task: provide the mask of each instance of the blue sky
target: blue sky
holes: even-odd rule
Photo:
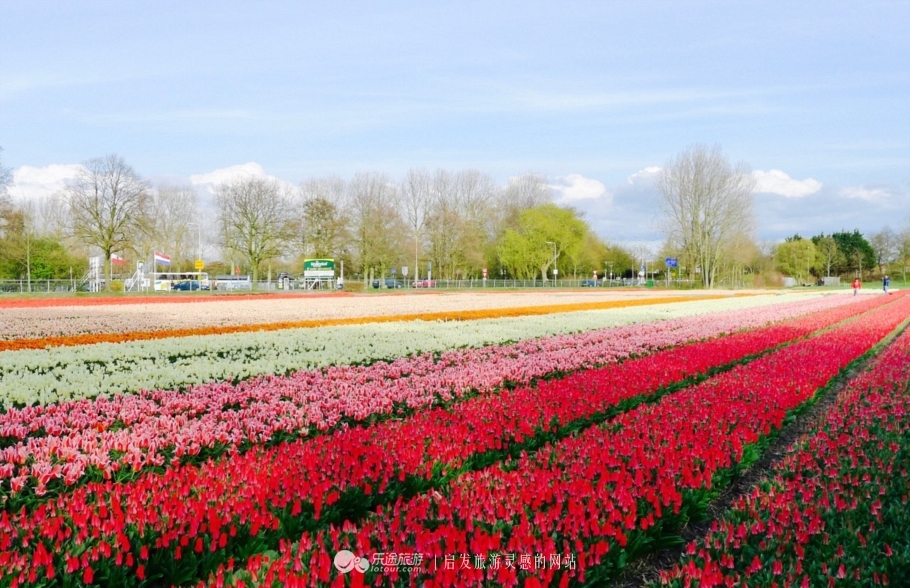
[[[0,0],[0,143],[4,165],[14,169],[13,193],[24,196],[52,191],[80,161],[110,153],[120,154],[147,179],[173,182],[227,176],[239,169],[270,175],[295,184],[309,177],[377,170],[401,178],[410,167],[483,170],[502,182],[530,170],[548,175],[561,202],[579,207],[602,237],[621,242],[660,240],[654,222],[658,199],[651,182],[653,171],[691,143],[720,144],[731,161],[745,161],[759,176],[759,239],[779,239],[798,230],[804,234],[858,228],[865,232],[902,224],[910,209],[910,1],[818,2],[609,2],[53,2]]]

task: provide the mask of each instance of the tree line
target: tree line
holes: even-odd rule
[[[304,258],[333,258],[344,265],[347,277],[369,282],[410,266],[409,277],[425,278],[431,266],[434,279],[481,278],[485,269],[489,278],[536,279],[605,277],[637,277],[642,264],[656,277],[666,277],[665,257],[679,259],[674,276],[702,286],[772,285],[779,272],[806,283],[822,275],[870,274],[892,268],[905,273],[910,251],[910,219],[899,233],[887,228],[867,238],[857,231],[822,234],[804,240],[798,234],[779,244],[757,242],[755,236],[754,181],[745,164],[731,164],[716,146],[693,145],[666,164],[657,179],[665,241],[660,251],[622,247],[595,234],[578,210],[557,205],[544,176],[528,172],[500,186],[490,175],[472,168],[460,171],[412,169],[400,180],[378,172],[357,173],[347,180],[336,176],[309,179],[297,186],[258,176],[242,177],[214,186],[214,209],[205,213],[193,186],[150,185],[121,156],[111,155],[85,161],[76,179],[62,191],[40,201],[12,202],[5,188],[11,183],[11,171],[0,166],[0,279],[63,279],[84,274],[91,254],[104,258],[108,276],[134,268],[133,260],[149,260],[155,250],[171,255],[174,270],[188,271],[205,254],[206,269],[211,275],[238,269],[260,280],[264,272],[299,274]],[[111,258],[127,262],[116,267]]]
[[[599,239],[577,211],[554,204],[552,192],[543,175],[530,173],[512,179],[502,187],[489,175],[473,169],[459,171],[412,169],[400,181],[380,172],[358,173],[348,180],[337,177],[312,178],[295,187],[264,177],[238,178],[214,187],[214,208],[205,221],[198,195],[192,186],[151,186],[121,156],[113,155],[85,161],[76,179],[64,190],[38,202],[13,203],[6,194],[0,207],[0,241],[11,246],[0,249],[0,278],[59,279],[84,274],[90,254],[103,257],[109,276],[121,269],[110,260],[122,258],[130,269],[133,261],[150,259],[155,250],[172,256],[172,269],[187,270],[207,251],[206,270],[224,273],[235,267],[259,280],[266,271],[299,274],[304,258],[332,258],[345,264],[347,276],[368,281],[411,265],[410,275],[425,277],[430,266],[434,279],[480,278],[485,268],[491,278],[549,279],[557,266],[564,276],[589,277],[597,270],[602,278],[608,258],[619,268],[633,265],[628,251]]]

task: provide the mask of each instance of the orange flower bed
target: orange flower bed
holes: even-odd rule
[[[155,296],[142,295],[132,296],[105,296],[89,298],[33,298],[0,300],[0,308],[36,308],[70,306],[95,306],[172,303],[201,303],[221,301],[232,301],[266,297],[270,299],[295,298],[349,297],[355,294],[348,292],[332,292],[330,293],[264,293],[197,295],[187,296],[180,294],[163,293]]]
[[[139,331],[123,333],[105,333],[0,341],[0,351],[39,349],[50,347],[72,346],[102,343],[112,343],[205,335],[213,335],[343,325],[411,321],[464,321],[495,318],[530,316],[590,310],[597,310],[689,301],[697,299],[683,297],[665,297],[660,298],[531,306],[524,307],[411,314],[307,320],[245,325],[213,326],[155,331]],[[701,296],[697,300],[707,300],[727,297],[725,296]]]

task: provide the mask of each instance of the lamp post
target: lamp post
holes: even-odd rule
[[[604,262],[609,265],[609,270],[610,286],[612,286],[613,274],[613,261],[607,261],[609,262]]]

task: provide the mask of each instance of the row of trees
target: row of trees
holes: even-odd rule
[[[39,202],[12,204],[6,197],[2,208],[5,221],[0,239],[27,243],[26,248],[4,248],[0,276],[31,279],[82,276],[89,254],[99,254],[108,262],[107,271],[113,274],[112,254],[129,260],[148,259],[155,250],[168,253],[180,269],[189,269],[204,250],[217,252],[218,262],[208,258],[207,267],[241,266],[256,279],[266,267],[298,273],[302,257],[332,257],[345,263],[346,271],[367,280],[389,274],[392,269],[410,265],[423,276],[432,264],[434,278],[480,277],[485,268],[491,277],[548,278],[557,264],[564,275],[587,276],[604,269],[607,258],[619,268],[633,266],[628,252],[599,240],[576,211],[556,206],[543,175],[525,174],[500,187],[490,175],[474,170],[455,171],[414,169],[399,183],[382,173],[359,173],[349,180],[333,177],[310,179],[297,188],[263,176],[242,178],[215,186],[214,207],[205,223],[196,191],[190,186],[150,186],[118,155],[86,161],[78,176],[65,190]],[[53,256],[43,251],[53,244]],[[39,264],[50,265],[37,272]]]
[[[498,186],[491,176],[475,170],[458,171],[413,169],[399,183],[382,173],[358,173],[348,181],[337,177],[317,178],[304,182],[299,189],[289,189],[272,180],[250,177],[217,187],[215,199],[221,246],[248,263],[253,272],[266,260],[331,257],[344,262],[349,272],[367,281],[389,274],[393,268],[415,268],[409,275],[425,276],[430,266],[436,278],[480,277],[485,268],[490,276],[548,279],[555,264],[561,264],[563,273],[586,276],[604,268],[605,257],[616,256],[618,263],[629,263],[628,254],[617,246],[610,247],[594,235],[576,211],[553,205],[551,192],[542,176],[530,173],[512,180],[504,187]]]
[[[897,270],[905,280],[910,258],[910,216],[901,232],[896,232],[887,227],[866,239],[859,231],[822,234],[806,239],[796,235],[779,244],[758,243],[754,238],[755,226],[754,199],[755,180],[745,164],[730,165],[717,146],[694,145],[667,163],[657,179],[657,187],[661,195],[664,227],[667,239],[662,253],[678,258],[688,274],[710,288],[720,281],[725,283],[744,282],[747,274],[754,276],[771,271],[794,277],[803,284],[822,276],[863,276]]]
[[[807,240],[795,235],[779,245],[755,241],[754,181],[745,164],[730,165],[718,147],[694,145],[666,164],[657,180],[667,241],[657,255],[645,248],[631,251],[604,241],[595,234],[577,211],[554,204],[549,186],[540,174],[525,174],[500,187],[490,175],[471,169],[460,171],[413,169],[399,182],[382,173],[358,173],[348,180],[336,177],[314,178],[294,187],[266,177],[245,177],[215,187],[213,209],[203,214],[196,190],[189,186],[152,186],[118,155],[87,160],[77,178],[65,190],[39,202],[12,203],[4,190],[12,176],[0,165],[0,277],[38,279],[82,276],[90,252],[110,261],[113,254],[130,259],[149,259],[155,249],[170,254],[179,270],[187,270],[208,251],[206,266],[217,273],[237,264],[257,278],[265,268],[298,274],[302,257],[331,257],[345,264],[347,274],[367,280],[388,275],[393,268],[412,267],[411,275],[425,277],[430,264],[436,278],[480,277],[486,268],[490,277],[530,278],[581,277],[608,273],[632,277],[641,263],[663,271],[663,257],[679,258],[679,274],[705,286],[753,284],[777,271],[806,283],[816,276],[881,271],[892,265],[905,274],[910,251],[910,224],[898,233],[886,228],[867,239],[857,231],[818,235]]]
[[[900,234],[887,227],[873,234],[867,239],[859,231],[834,233],[830,235],[821,234],[806,239],[797,234],[788,238],[776,248],[775,258],[778,269],[804,283],[825,276],[864,276],[889,273],[900,274],[905,282],[910,261],[910,219]]]

